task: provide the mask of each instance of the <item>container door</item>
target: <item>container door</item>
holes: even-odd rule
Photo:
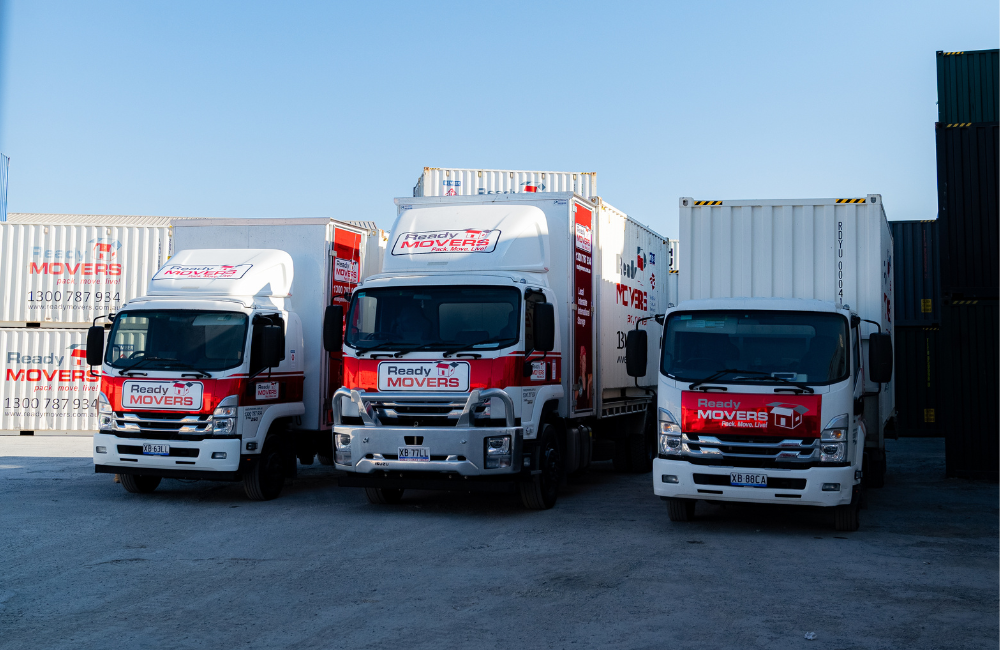
[[[587,415],[593,412],[595,390],[593,342],[593,317],[592,310],[593,288],[592,258],[593,246],[593,212],[582,205],[573,202],[573,235],[574,247],[573,296],[570,313],[574,319],[572,343],[569,350],[571,398],[571,411],[573,415]]]
[[[360,282],[361,264],[361,234],[341,229],[335,227],[332,254],[332,287],[331,304],[340,304],[344,307],[345,316],[352,292]],[[329,362],[329,382],[327,392],[327,399],[331,398],[333,393],[343,385],[343,351],[331,351]]]

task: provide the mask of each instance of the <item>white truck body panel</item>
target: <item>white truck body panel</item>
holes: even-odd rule
[[[679,276],[679,300],[756,297],[799,298],[822,300],[837,306],[847,305],[862,318],[880,323],[882,331],[893,335],[892,239],[880,194],[871,194],[862,199],[832,199],[699,201],[686,197],[680,199],[680,238],[686,245]],[[894,380],[881,388],[885,394],[879,401],[880,420],[883,425],[894,412]],[[867,336],[878,328],[868,323],[860,324],[867,356]],[[880,388],[866,379],[865,392],[876,392]]]
[[[322,331],[325,308],[334,300],[343,299],[361,279],[378,271],[380,238],[377,231],[366,230],[358,226],[325,218],[305,219],[218,219],[177,222],[174,229],[176,250],[195,249],[209,245],[216,249],[270,249],[285,252],[294,267],[294,275],[284,308],[297,315],[301,323],[305,349],[305,372],[303,400],[305,408],[301,426],[305,429],[328,429],[329,425],[322,416],[323,404],[328,394],[330,355],[323,353]],[[338,245],[338,237],[351,240],[346,248]],[[206,287],[206,299],[217,290]],[[268,262],[273,270],[276,259]]]
[[[596,172],[568,172],[468,169],[425,167],[413,190],[413,197],[454,196],[555,192],[566,192],[575,193],[586,198],[597,196]]]
[[[95,317],[114,311],[130,299],[143,294],[150,278],[172,253],[170,218],[87,215],[51,215],[11,214],[9,221],[0,225],[0,323],[4,327],[23,327],[27,323],[38,323],[43,327],[88,327]]]
[[[0,386],[0,404],[3,408],[0,424],[0,434],[16,434],[22,431],[91,433],[97,429],[97,398],[100,387],[99,368],[91,375],[86,364],[87,329],[23,328],[2,328],[0,332],[0,354],[3,376]]]

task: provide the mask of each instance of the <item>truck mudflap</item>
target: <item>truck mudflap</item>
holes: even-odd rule
[[[507,393],[500,389],[473,390],[467,393],[391,392],[372,393],[342,388],[335,393],[333,401],[335,467],[340,470],[357,474],[383,474],[397,477],[416,474],[453,475],[465,477],[511,476],[522,472],[523,428],[515,425],[513,402]],[[474,426],[476,418],[495,399],[499,399],[504,409],[505,427]],[[345,398],[357,412],[361,425],[344,424],[342,409]],[[453,426],[419,426],[419,419],[456,422]],[[398,426],[400,421],[412,420],[418,426]],[[383,420],[395,420],[393,427],[384,425]],[[345,477],[345,486],[351,481]]]

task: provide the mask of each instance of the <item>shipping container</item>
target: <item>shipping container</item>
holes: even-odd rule
[[[1000,289],[1000,253],[997,248],[1000,235],[998,211],[998,137],[1000,133],[997,123],[949,127],[943,124],[936,124],[939,216],[941,245],[941,285],[943,294],[952,294],[957,298],[996,298]]]
[[[994,122],[1000,119],[997,105],[1000,88],[998,73],[1000,58],[1000,50],[989,50],[950,52],[937,51],[938,121],[945,124],[985,122]]]
[[[114,311],[131,298],[142,295],[150,278],[171,254],[170,218],[90,215],[46,215],[11,213],[7,223],[0,226],[0,326],[21,327],[30,323],[48,327],[84,327],[90,325],[94,318]]]
[[[597,197],[596,172],[567,172],[467,169],[452,169],[425,167],[413,190],[413,197],[454,196],[549,192],[573,192],[585,198]]]
[[[893,274],[895,302],[893,312],[896,326],[925,326],[940,325],[941,300],[939,245],[939,226],[936,220],[924,221],[890,221],[894,247],[893,264]]]
[[[23,328],[19,329],[1,328],[0,333],[0,356],[3,366],[3,379],[0,383],[0,404],[3,408],[0,424],[0,434],[57,432],[92,433],[97,429],[97,399],[100,388],[99,368],[92,371],[86,364],[87,329]]]
[[[1000,420],[998,414],[1000,387],[1000,369],[998,365],[1000,332],[1000,306],[996,300],[955,300],[944,307],[942,332],[945,367],[944,387],[946,397],[941,408],[941,427],[946,437],[946,468],[948,476],[997,481],[1000,452]]]
[[[940,343],[941,331],[936,327],[902,327],[896,326],[894,338],[896,387],[896,433],[900,436],[942,436],[940,412],[942,396],[942,377]]]

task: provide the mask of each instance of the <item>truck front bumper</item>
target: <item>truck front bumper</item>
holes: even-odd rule
[[[799,470],[767,468],[762,469],[699,465],[682,460],[657,459],[653,463],[653,484],[654,494],[663,497],[735,502],[773,503],[827,507],[850,504],[854,486],[860,482],[855,467],[815,467]],[[782,487],[739,487],[729,485],[730,472],[767,474],[769,483],[781,481]],[[822,489],[826,485],[839,484],[839,490]]]
[[[357,474],[390,473],[398,477],[402,473],[432,473],[455,474],[466,477],[486,477],[519,474],[522,468],[523,428],[514,425],[513,404],[506,392],[498,389],[474,390],[467,394],[387,393],[370,393],[342,388],[334,396],[334,435],[335,467],[340,470]],[[385,413],[385,404],[397,405],[416,404],[426,405],[443,398],[450,404],[463,406],[452,411],[457,424],[453,427],[413,427],[383,426],[379,420],[379,408]],[[494,398],[499,399],[504,405],[506,427],[474,427],[473,410]],[[486,448],[487,439],[509,437],[509,453],[502,459],[492,458],[488,468]],[[362,425],[345,425],[341,420],[341,399],[347,399],[356,406]],[[429,451],[430,460],[399,460],[399,449],[406,446],[426,447]]]
[[[141,474],[169,477],[183,475],[187,477],[202,476],[207,479],[231,480],[239,469],[241,440],[237,438],[205,439],[198,441],[190,440],[162,440],[119,437],[111,433],[97,432],[93,439],[93,458],[97,472]],[[141,447],[145,444],[164,444],[170,446],[171,456],[143,455]]]

